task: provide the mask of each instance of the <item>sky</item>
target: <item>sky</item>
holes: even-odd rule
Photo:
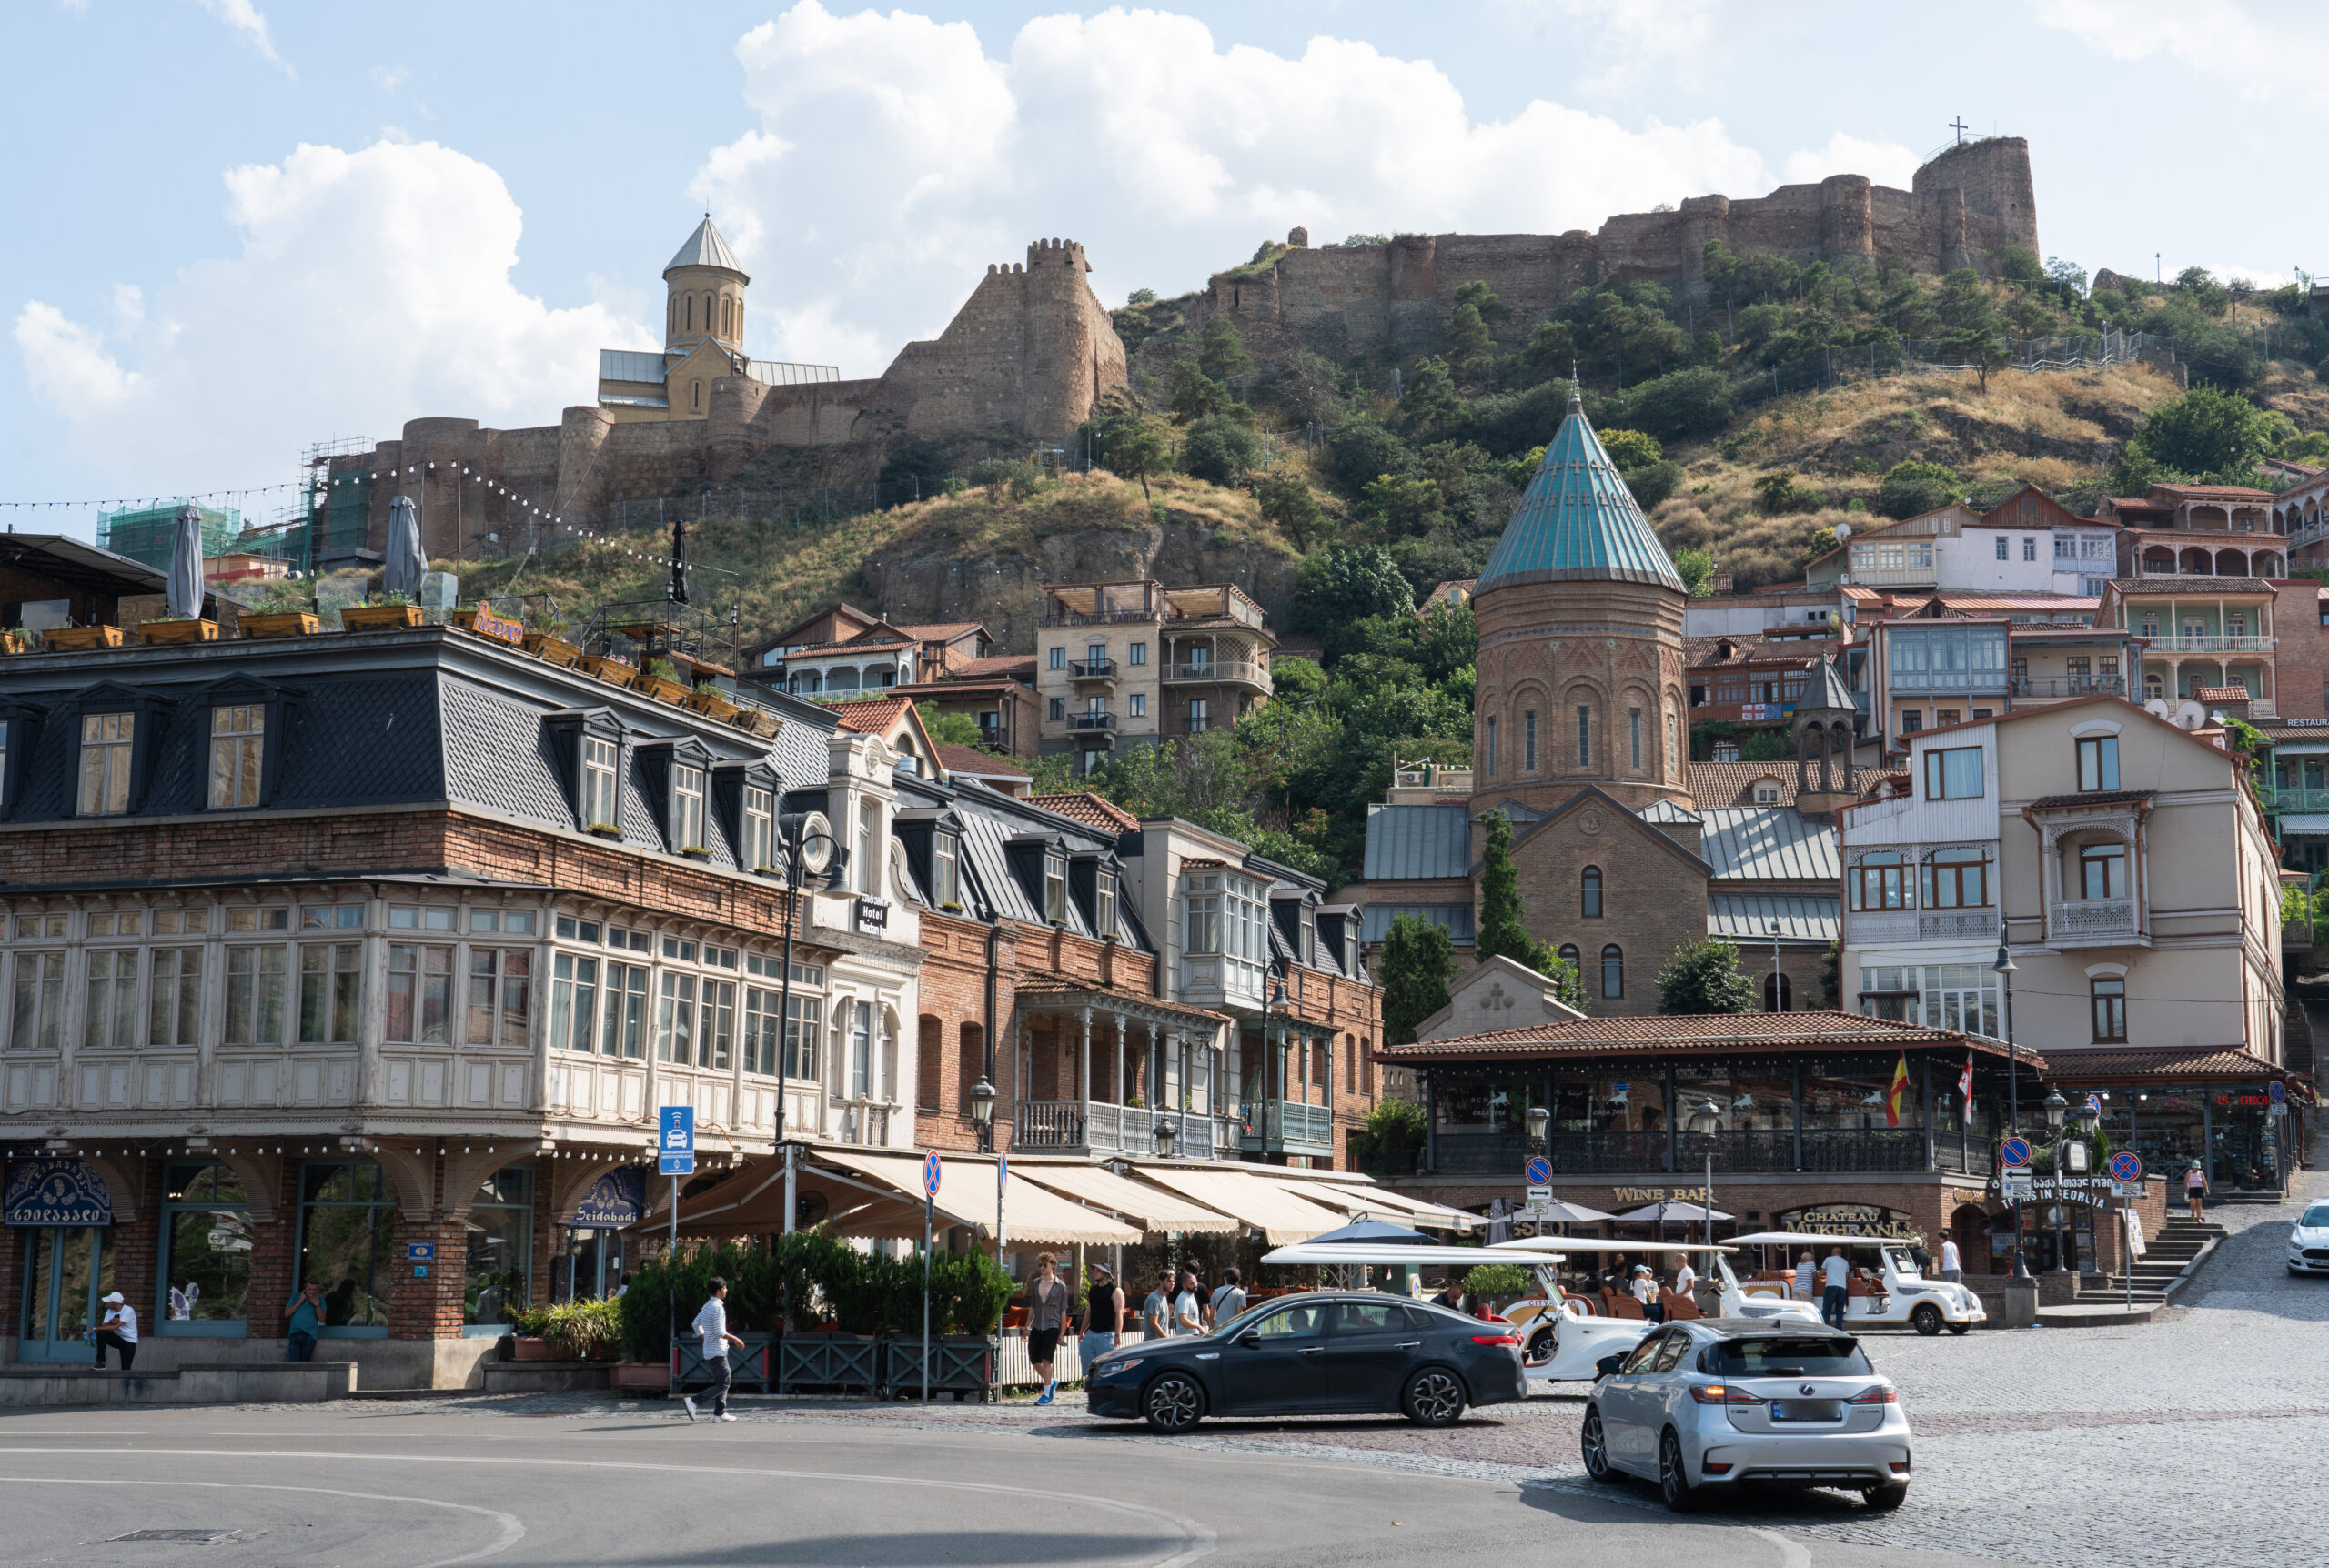
[[[1190,289],[1298,223],[1320,244],[1356,232],[1556,232],[1710,191],[1739,197],[1843,171],[1900,186],[1963,125],[2031,140],[2043,254],[2130,272],[2197,265],[2271,281],[2329,268],[2325,230],[2286,199],[2309,171],[2304,127],[2329,110],[2329,79],[2300,66],[2329,51],[2329,6],[2260,0],[2032,0],[1913,7],[1755,0],[1288,0],[1071,11],[1023,4],[789,5],[487,5],[403,0],[392,10],[287,0],[14,0],[0,18],[0,54],[15,65],[0,122],[15,154],[1,170],[0,504],[0,522],[93,537],[96,505],[184,494],[221,496],[260,521],[289,504],[302,451],[325,439],[393,437],[408,418],[455,415],[505,427],[548,424],[595,395],[595,351],[659,344],[664,264],[708,210],[751,272],[747,350],[877,377],[904,342],[939,332],[986,268],[1046,236],[1083,241],[1102,300]]]

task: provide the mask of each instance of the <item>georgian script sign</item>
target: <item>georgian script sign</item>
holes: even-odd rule
[[[618,1230],[638,1223],[645,1212],[644,1172],[638,1167],[626,1167],[600,1175],[584,1195],[569,1227],[575,1230]]]
[[[1843,1237],[1883,1238],[1914,1241],[1922,1235],[1910,1214],[1876,1205],[1854,1203],[1831,1203],[1807,1207],[1780,1213],[1775,1228],[1780,1231]]]
[[[10,1163],[5,1200],[5,1224],[8,1226],[66,1226],[111,1225],[112,1220],[109,1191],[96,1171],[75,1158],[33,1160]]]
[[[2033,1177],[2024,1194],[2027,1201],[2098,1204],[2115,1194],[2115,1185],[2106,1174],[2059,1177]]]
[[[489,600],[479,600],[469,627],[475,634],[516,645],[522,644],[525,633],[521,623],[498,618],[492,610]]]

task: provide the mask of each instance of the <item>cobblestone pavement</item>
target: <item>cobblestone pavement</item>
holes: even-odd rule
[[[2289,1278],[2282,1256],[2286,1229],[2306,1197],[2329,1191],[2329,1179],[2307,1172],[2286,1206],[2228,1205],[2211,1213],[2232,1231],[2181,1305],[2143,1325],[2092,1330],[1982,1331],[1962,1338],[1875,1333],[1866,1341],[1873,1361],[1900,1385],[1915,1432],[1916,1477],[1908,1504],[1893,1515],[1869,1514],[1855,1497],[1820,1492],[1750,1501],[1727,1516],[1799,1537],[2091,1568],[2095,1562],[2203,1563],[2226,1568],[2278,1568],[2294,1560],[2284,1521],[2302,1514],[2317,1483],[2317,1455],[2329,1450],[2329,1279]],[[1577,1460],[1583,1389],[1478,1412],[1455,1428],[1427,1432],[1396,1420],[1339,1418],[1209,1423],[1186,1438],[1160,1440],[1133,1423],[1089,1422],[1074,1393],[1046,1409],[1022,1399],[993,1406],[873,1404],[860,1401],[739,1401],[743,1421],[984,1430],[999,1440],[1155,1444],[1317,1459],[1489,1479],[1663,1511],[1648,1485],[1592,1483]],[[640,1415],[640,1404],[590,1394],[429,1402],[428,1411],[571,1419]]]

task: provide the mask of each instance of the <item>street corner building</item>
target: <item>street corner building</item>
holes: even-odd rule
[[[361,1387],[479,1386],[517,1309],[613,1294],[670,1213],[672,1185],[652,1175],[659,1106],[694,1108],[699,1166],[682,1199],[804,1150],[869,1161],[995,1145],[1091,1167],[1130,1150],[1189,1169],[1247,1161],[1339,1170],[1374,1099],[1381,1001],[1357,952],[1356,917],[1306,878],[1188,823],[1140,821],[1090,795],[1025,800],[944,769],[916,729],[729,678],[683,702],[609,660],[565,661],[453,625],[17,655],[0,661],[0,917],[5,923],[0,1115],[7,1231],[0,1251],[0,1360],[86,1367],[103,1295],[119,1290],[141,1317],[139,1372],[285,1360],[287,1302],[309,1281],[321,1292],[319,1362],[352,1362]],[[979,1081],[997,1091],[992,1128],[974,1125]]]

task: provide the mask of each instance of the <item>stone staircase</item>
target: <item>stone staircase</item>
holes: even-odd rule
[[[2148,1239],[2146,1251],[2133,1270],[2132,1300],[2136,1308],[2162,1306],[2191,1264],[2227,1233],[2224,1226],[2209,1221],[2195,1224],[2184,1217],[2168,1219],[2159,1234]],[[2125,1275],[2085,1274],[2081,1279],[2080,1300],[2107,1303],[2129,1299]]]

